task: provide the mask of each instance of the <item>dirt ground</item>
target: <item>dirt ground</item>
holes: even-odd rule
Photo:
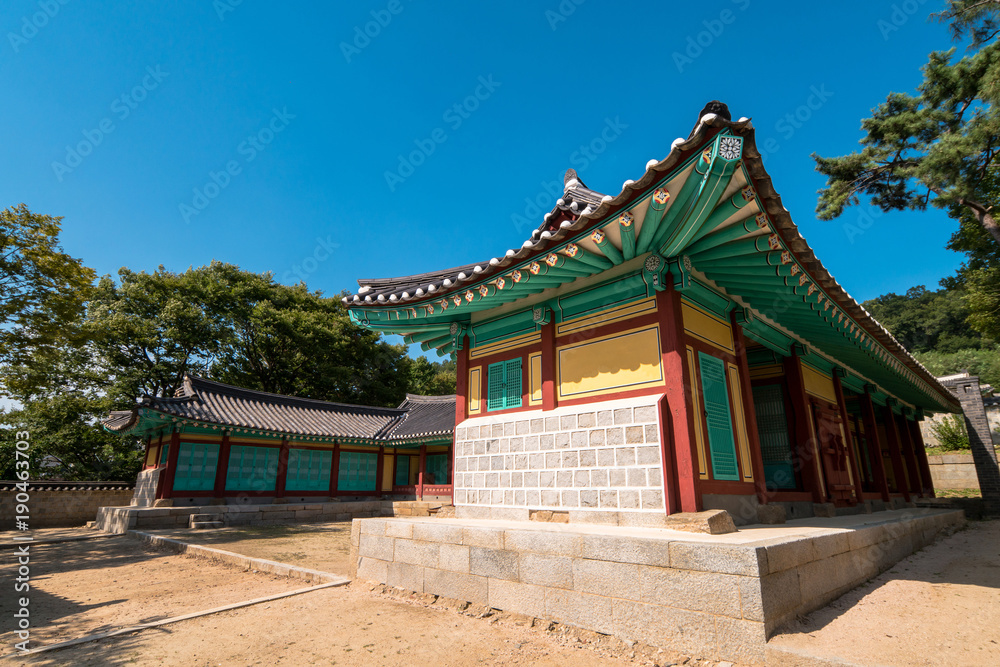
[[[976,522],[902,561],[885,573],[804,619],[795,627],[771,640],[770,647],[784,647],[806,654],[858,664],[909,667],[928,665],[1000,665],[1000,521]]]
[[[364,665],[409,666],[413,664],[588,667],[602,665],[715,665],[657,649],[537,620],[358,582],[176,623],[139,633],[14,660],[37,665]],[[770,642],[772,647],[857,665],[1000,665],[1000,521],[976,523],[905,560],[886,573],[807,618]],[[136,540],[119,537],[32,547],[32,646],[303,587],[301,582],[250,573],[199,559],[149,550]],[[343,556],[323,554],[339,542],[346,546],[346,523],[329,526],[296,526],[182,533],[224,549],[331,571],[344,571]],[[7,587],[13,572],[10,550],[0,550],[0,586]],[[11,619],[13,600],[6,593],[0,597],[0,619]],[[13,634],[0,634],[0,654],[11,652]],[[9,630],[8,621],[0,621],[0,630]]]
[[[15,549],[0,549],[0,649],[0,656],[12,652],[16,640],[11,621],[17,599],[25,595],[30,599],[31,645],[38,646],[272,594],[305,587],[302,581],[240,570],[204,561],[147,549],[138,541],[121,536],[110,538],[30,546],[30,592],[14,594],[13,589],[18,564]]]
[[[214,547],[247,556],[266,559],[344,576],[348,576],[351,522],[331,522],[330,523],[285,525],[205,530],[158,530],[149,532],[190,543]]]

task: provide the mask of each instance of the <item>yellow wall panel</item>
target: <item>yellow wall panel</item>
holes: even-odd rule
[[[620,321],[652,312],[656,312],[656,305],[655,296],[641,300],[594,314],[569,320],[558,324],[556,330],[556,335],[560,336],[587,329]]]
[[[734,353],[734,346],[732,330],[729,324],[723,320],[701,309],[682,301],[682,314],[685,331],[690,335],[730,353]]]
[[[559,398],[568,399],[631,390],[663,384],[663,374],[659,338],[659,327],[655,326],[624,332],[557,348],[557,355],[559,386]]]
[[[804,384],[806,392],[835,404],[837,403],[836,395],[832,378],[813,369],[805,364],[801,364]]]
[[[707,463],[704,439],[702,428],[702,414],[700,385],[695,362],[695,356],[693,348],[687,346],[687,360],[691,382],[695,437],[698,457],[700,479],[708,479]]]
[[[741,392],[741,388],[738,368],[733,364],[728,364],[730,393],[735,419],[735,427],[740,453],[743,481],[753,481],[753,476],[749,446],[748,433]]]
[[[391,454],[385,454],[383,461],[384,466],[383,468],[382,491],[391,493],[394,479],[393,475],[394,469],[394,456]]]
[[[469,399],[468,411],[469,415],[481,413],[481,375],[482,367],[475,367],[470,369],[469,374],[468,394]]]
[[[542,353],[536,353],[529,356],[529,405],[537,405],[543,403],[542,386]]]
[[[476,347],[470,349],[470,358],[475,359],[511,350],[540,342],[541,338],[541,332],[534,332]]]

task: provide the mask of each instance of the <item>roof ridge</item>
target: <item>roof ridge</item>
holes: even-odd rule
[[[230,390],[234,393],[278,399],[273,402],[307,404],[340,408],[345,408],[349,410],[381,413],[387,416],[397,416],[404,413],[398,408],[392,408],[342,403],[289,395],[280,394],[245,388],[189,374],[193,385],[195,382],[219,387]],[[161,401],[170,399],[155,399]],[[190,399],[191,395],[183,398]]]

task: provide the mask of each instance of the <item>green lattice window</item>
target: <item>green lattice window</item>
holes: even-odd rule
[[[487,372],[487,410],[493,411],[521,407],[522,403],[522,358],[515,359],[489,364]]]
[[[769,487],[781,489],[793,489],[797,487],[792,458],[792,449],[785,407],[784,392],[780,384],[755,385],[752,390],[758,433],[762,456],[765,479]]]
[[[169,444],[165,444],[161,446],[160,456],[160,460],[159,462],[161,466],[167,463],[169,450]]]
[[[449,454],[434,454],[426,456],[424,483],[429,484],[440,485],[449,484],[448,474]]]
[[[292,448],[289,452],[285,488],[289,491],[320,491],[329,490],[332,460],[332,452],[317,450]]]
[[[261,491],[273,491],[276,487],[279,448],[247,446],[231,446],[226,481],[226,490]]]
[[[377,491],[377,453],[341,452],[340,456],[337,487],[339,491]]]
[[[725,363],[721,360],[699,351],[699,362],[712,471],[714,479],[738,481],[739,477],[735,448],[735,443],[727,383],[725,373]]]
[[[214,489],[215,480],[220,444],[181,442],[179,446],[177,463],[173,486],[174,490],[201,491]]]

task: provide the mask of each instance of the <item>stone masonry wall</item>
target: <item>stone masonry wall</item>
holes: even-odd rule
[[[80,526],[95,519],[100,508],[107,506],[128,506],[133,494],[133,489],[55,489],[33,488],[29,486],[29,527],[36,528],[67,527]],[[16,500],[16,489],[0,489],[0,530],[14,529]]]
[[[660,396],[645,397],[558,408],[549,412],[535,411],[480,416],[464,421],[456,430],[455,490],[454,501],[458,517],[527,519],[530,510],[541,509],[596,515],[602,513],[665,513],[657,402]]]
[[[568,624],[707,658],[750,664],[763,664],[766,641],[783,625],[826,604],[933,541],[939,532],[964,521],[961,511],[909,510],[850,518],[850,528],[808,528],[806,534],[769,532],[757,539],[751,532],[712,536],[631,528],[447,519],[367,519],[354,521],[351,536],[351,577]]]
[[[932,480],[935,489],[979,489],[979,482],[976,469],[972,455],[966,454],[931,455],[927,457]]]

